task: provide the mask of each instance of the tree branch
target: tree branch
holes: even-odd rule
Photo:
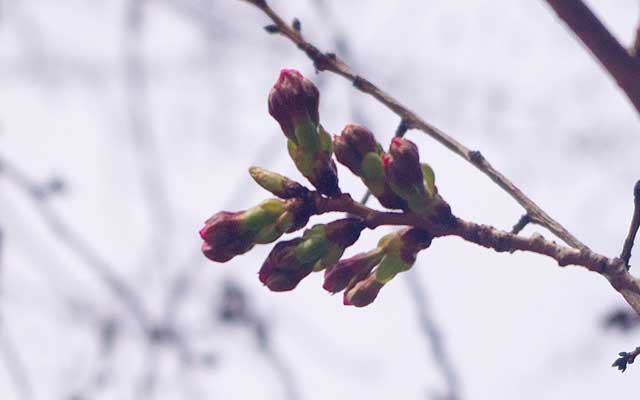
[[[567,25],[597,59],[613,78],[629,99],[640,114],[640,63],[639,59],[632,57],[585,4],[580,0],[546,0],[556,13]]]
[[[630,267],[629,262],[631,257],[631,253],[634,243],[637,232],[640,227],[640,181],[635,183],[634,192],[634,211],[629,230],[628,234],[624,243],[620,258],[621,258],[629,270]]]
[[[444,224],[433,219],[409,212],[384,212],[375,210],[353,200],[348,193],[335,198],[327,198],[320,195],[316,192],[311,192],[310,196],[315,206],[316,213],[321,214],[331,212],[345,212],[362,218],[371,230],[383,225],[406,226],[412,226],[429,231],[435,237],[456,236],[475,244],[501,252],[525,251],[547,256],[555,260],[559,266],[577,265],[597,273],[606,278],[610,283],[626,300],[636,312],[640,314],[640,282],[628,272],[623,261],[618,258],[610,258],[596,253],[585,247],[578,249],[561,245],[546,239],[539,234],[534,234],[530,237],[523,237],[485,225],[479,224],[454,217],[454,222],[450,224]]]
[[[425,133],[479,169],[519,203],[526,210],[529,215],[569,245],[575,248],[585,248],[587,247],[545,212],[506,177],[492,166],[480,152],[470,150],[452,137],[425,121],[394,98],[366,79],[356,74],[341,60],[334,53],[323,53],[314,45],[304,39],[301,33],[288,24],[269,6],[265,0],[243,0],[249,3],[255,5],[269,17],[277,28],[273,33],[279,33],[290,40],[313,61],[315,68],[319,71],[329,71],[339,75],[351,81],[355,87],[364,93],[369,94],[396,114],[406,123],[408,129],[417,129]]]

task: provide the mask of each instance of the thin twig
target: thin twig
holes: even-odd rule
[[[513,227],[511,231],[511,233],[516,235],[520,233],[526,226],[532,222],[531,218],[528,214],[524,214]]]
[[[4,238],[3,232],[0,228],[0,351],[2,355],[1,358],[5,366],[7,374],[14,385],[16,394],[22,399],[32,399],[33,391],[29,376],[25,365],[18,353],[17,349],[9,334],[4,314],[4,283],[5,271],[3,262]]]
[[[637,232],[640,227],[640,180],[634,185],[634,211],[629,230],[623,246],[623,249],[620,257],[627,266],[627,269],[631,268],[629,264],[631,256],[631,252],[633,247]]]
[[[420,325],[431,351],[434,361],[442,373],[447,386],[447,394],[445,398],[451,400],[457,400],[461,399],[459,378],[448,353],[441,334],[428,306],[427,301],[426,291],[422,284],[418,271],[415,267],[410,270],[410,274],[405,281],[406,281],[409,287],[409,293],[414,301],[417,309],[417,314]]]
[[[619,358],[615,360],[612,366],[618,368],[621,372],[625,372],[627,368],[628,364],[633,364],[637,356],[640,355],[640,347],[637,347],[636,349],[630,352],[623,352],[619,353]]]
[[[526,210],[529,215],[569,245],[575,248],[583,248],[587,247],[575,237],[565,228],[546,213],[503,174],[494,168],[480,152],[470,150],[452,137],[434,126],[428,123],[388,94],[366,79],[356,74],[340,59],[334,53],[323,53],[316,46],[305,40],[301,34],[290,26],[263,0],[243,0],[256,6],[268,16],[278,28],[278,33],[284,36],[290,40],[313,61],[314,65],[318,71],[330,71],[351,81],[355,87],[364,93],[369,94],[396,114],[406,122],[408,128],[421,130],[480,170],[512,197]]]
[[[33,203],[34,207],[39,214],[42,220],[54,234],[55,238],[73,251],[99,279],[124,306],[128,310],[145,334],[148,333],[148,328],[150,324],[147,312],[136,292],[129,286],[127,282],[116,274],[113,267],[106,260],[102,259],[99,255],[81,235],[75,233],[54,210],[50,208],[39,194],[38,185],[32,182],[30,178],[4,159],[0,159],[3,175],[19,189],[23,191]]]
[[[640,60],[631,56],[627,51],[608,30],[583,1],[579,0],[546,0],[556,13],[568,26],[597,59],[617,83],[632,103],[640,114]]]

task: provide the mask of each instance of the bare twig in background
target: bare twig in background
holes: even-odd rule
[[[409,272],[406,281],[409,287],[409,293],[416,307],[418,320],[422,331],[430,348],[431,354],[435,363],[442,374],[446,385],[446,395],[437,397],[440,399],[455,400],[461,399],[461,395],[460,384],[458,374],[448,353],[441,334],[428,306],[426,291],[423,285],[420,277],[418,268],[413,267]]]
[[[277,32],[290,40],[312,60],[317,70],[322,71],[331,71],[351,81],[356,88],[363,92],[372,96],[400,117],[406,122],[409,129],[419,129],[473,165],[489,177],[500,187],[512,197],[542,226],[548,229],[569,245],[575,248],[583,248],[587,247],[575,237],[565,228],[546,213],[505,176],[493,167],[479,151],[472,151],[444,132],[428,123],[388,94],[366,79],[354,73],[351,68],[347,65],[333,53],[323,53],[316,46],[305,40],[301,34],[290,26],[269,6],[265,0],[243,0],[256,6],[268,16],[278,28]]]
[[[6,178],[16,187],[25,193],[48,228],[53,232],[56,239],[73,251],[111,292],[116,300],[120,302],[130,314],[146,335],[150,325],[149,316],[137,293],[129,285],[127,281],[117,275],[114,269],[106,260],[102,259],[94,249],[84,239],[81,235],[75,233],[54,210],[50,208],[42,195],[42,188],[5,159],[0,159],[0,165],[2,165],[2,176]]]
[[[27,372],[27,369],[18,353],[17,349],[12,339],[9,334],[4,311],[4,286],[5,268],[3,255],[4,247],[4,234],[2,229],[0,229],[0,347],[1,359],[5,367],[6,371],[14,386],[16,394],[22,399],[31,399],[33,396],[33,391],[30,379]],[[0,163],[0,173],[2,167]]]
[[[556,13],[568,26],[598,60],[616,82],[634,106],[640,114],[640,60],[631,56],[627,51],[608,30],[583,1],[579,0],[546,0]]]
[[[603,326],[605,329],[618,330],[624,332],[628,332],[635,328],[640,327],[640,316],[636,313],[629,310],[625,308],[617,308],[608,314],[603,320]]]
[[[267,322],[250,307],[245,293],[238,285],[231,281],[226,281],[223,287],[221,303],[219,308],[217,316],[220,321],[227,323],[237,323],[245,325],[252,331],[259,349],[266,359],[271,364],[273,371],[277,374],[285,393],[285,398],[289,400],[301,399],[300,390],[295,382],[297,382],[292,371],[279,354],[274,349],[268,328]]]
[[[125,81],[127,97],[126,111],[129,119],[129,128],[136,154],[135,158],[138,163],[142,190],[146,209],[149,215],[149,220],[151,234],[146,247],[149,251],[151,262],[145,263],[145,267],[142,272],[146,274],[167,265],[167,252],[173,231],[171,227],[171,210],[163,177],[159,153],[151,124],[148,96],[148,87],[145,58],[142,51],[145,16],[145,12],[148,2],[143,0],[129,0],[125,8],[124,35],[124,50]]]
[[[526,226],[532,222],[531,219],[528,214],[524,214],[513,227],[511,231],[512,234],[519,234]]]
[[[628,268],[630,267],[630,263],[631,253],[638,230],[640,227],[640,180],[635,184],[634,191],[634,212],[631,221],[629,231],[624,243],[620,258],[624,261]]]

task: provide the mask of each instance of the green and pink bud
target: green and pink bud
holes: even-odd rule
[[[340,258],[347,247],[355,243],[365,225],[358,219],[349,218],[326,224],[320,224],[306,230],[302,237],[289,241],[278,243],[266,259],[259,273],[260,280],[270,289],[274,291],[282,291],[291,290],[296,287],[298,283],[312,271],[317,271],[334,265]]]
[[[334,136],[334,150],[337,160],[351,170],[355,175],[359,176],[365,185],[384,207],[394,209],[407,209],[407,204],[405,200],[393,192],[386,179],[383,163],[384,152],[372,133],[367,129],[363,127],[354,125],[347,125],[339,136]]]
[[[319,126],[319,92],[316,86],[309,80],[305,78],[299,71],[291,69],[284,69],[280,71],[279,78],[269,93],[268,102],[268,107],[269,113],[280,125],[285,135],[291,140],[298,144],[301,140],[296,134],[296,129],[302,125],[306,125]]]
[[[314,261],[304,262],[300,260],[299,255],[298,246],[305,240],[301,238],[297,238],[292,240],[280,242],[274,247],[263,264],[259,272],[259,280],[272,291],[288,291],[294,289],[299,283],[299,282],[313,271]]]
[[[286,232],[292,232],[306,225],[311,214],[303,200],[293,199],[285,201],[277,199],[269,199],[254,207],[240,212],[219,212],[207,220],[204,227],[199,232],[201,237],[204,241],[202,248],[203,254],[212,261],[225,262],[248,251],[256,244],[263,244],[270,243],[276,240]]]
[[[389,153],[384,156],[383,161],[384,169],[387,181],[394,192],[408,203],[408,208],[416,213],[425,214],[430,212],[433,204],[433,196],[436,194],[430,192],[436,188],[433,185],[433,172],[428,165],[420,163],[418,148],[414,143],[404,138],[395,137],[392,141],[390,148]]]
[[[288,140],[288,151],[297,168],[316,188],[320,193],[334,197],[341,193],[338,184],[337,170],[332,158],[332,144],[330,135],[322,127],[319,122],[319,92],[313,83],[301,75],[297,70],[281,70],[279,78],[269,94],[269,112],[278,122]]]
[[[367,276],[376,265],[381,261],[384,256],[384,252],[379,247],[369,252],[361,253],[347,259],[341,260],[335,265],[326,269],[324,279],[323,288],[332,293],[340,292],[349,286],[351,282],[360,280]]]
[[[387,235],[380,240],[377,250],[382,253],[382,257],[372,257],[368,260],[366,256],[354,263],[357,267],[352,269],[358,269],[357,273],[352,274],[344,292],[343,301],[345,305],[353,305],[357,307],[361,307],[371,304],[376,298],[382,287],[394,278],[398,273],[409,270],[415,263],[418,252],[429,247],[433,238],[429,232],[415,228],[406,228],[400,231]],[[336,288],[340,289],[347,277],[339,276],[337,272]],[[370,273],[376,264],[377,268]],[[337,264],[335,268],[341,265]]]
[[[359,281],[345,291],[343,297],[343,305],[351,305],[357,307],[363,307],[372,303],[377,297],[384,284],[376,280],[375,275],[371,274]]]

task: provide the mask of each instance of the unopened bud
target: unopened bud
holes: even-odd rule
[[[259,277],[260,281],[273,291],[286,291],[294,289],[302,279],[312,272],[314,263],[301,261],[297,254],[298,245],[303,242],[303,238],[297,238],[292,240],[280,242],[274,247],[263,264],[259,272]]]
[[[343,305],[352,305],[356,307],[363,307],[372,303],[376,298],[379,292],[384,285],[384,283],[377,281],[374,274],[370,274],[368,277],[358,282],[352,287],[345,290],[343,297]]]
[[[380,146],[376,141],[372,133],[367,129],[363,127],[354,125],[347,125],[339,136],[335,136],[333,141],[334,145],[334,150],[337,160],[351,170],[355,175],[361,176],[363,160],[368,153],[380,154],[382,151]]]
[[[250,250],[255,244],[265,244],[275,241],[286,232],[291,232],[305,226],[312,211],[301,199],[292,199],[285,201],[277,199],[269,199],[250,209],[239,212],[219,212],[205,222],[205,226],[200,231],[200,235],[205,242],[202,247],[202,251],[209,259],[219,262],[225,262],[237,255],[243,254]]]
[[[422,168],[419,159],[419,153],[415,144],[408,140],[403,138],[394,138],[391,144],[389,153],[383,159],[386,177],[389,184],[393,191],[405,200],[406,200],[410,209],[415,212],[424,213],[430,210],[432,199],[425,186],[425,181]]]
[[[279,174],[254,166],[249,169],[249,172],[252,178],[262,187],[276,196],[285,199],[300,197],[302,197],[308,193],[308,189],[297,182]]]
[[[433,236],[427,231],[416,228],[406,228],[389,236],[384,243],[385,255],[380,264],[374,273],[376,278],[379,282],[386,283],[393,279],[398,273],[409,270],[415,263],[418,252],[429,247]]]
[[[378,248],[368,252],[358,254],[354,256],[340,261],[335,265],[327,269],[324,276],[323,288],[332,293],[336,293],[345,289],[352,281],[357,280],[358,276],[368,275],[371,270],[379,263],[384,255],[384,252]]]
[[[345,218],[330,223],[326,225],[325,230],[326,238],[331,242],[344,248],[352,245],[357,241],[362,231],[366,226],[362,220],[357,218]]]
[[[296,70],[290,69],[283,69],[280,73],[278,80],[269,93],[268,104],[269,112],[273,118],[277,120],[286,136],[298,145],[299,141],[296,135],[296,130],[299,126],[310,124],[316,127],[319,123],[319,92],[316,86],[309,80],[303,77],[301,73]]]
[[[407,205],[406,201],[395,193],[388,184],[385,175],[383,160],[384,153],[381,146],[375,139],[374,135],[367,129],[361,126],[347,125],[343,130],[340,136],[334,137],[334,150],[337,160],[348,168],[356,175],[360,177],[365,185],[384,207],[394,209],[406,209]]]
[[[256,233],[243,226],[241,219],[242,212],[229,212],[223,211],[217,213],[207,220],[204,227],[199,232],[201,237],[204,241],[202,247],[202,251],[205,256],[213,261],[220,262],[224,262],[228,261],[237,255],[243,254],[250,250],[254,245],[253,239]]]

